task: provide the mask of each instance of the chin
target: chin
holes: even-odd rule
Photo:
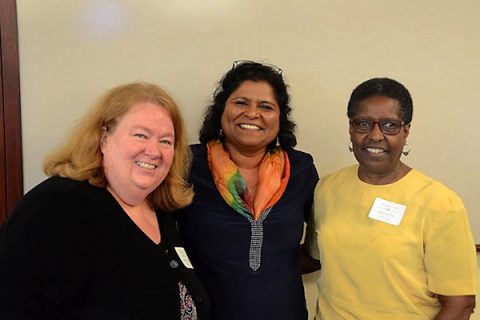
[[[138,189],[149,193],[156,189],[161,183],[161,181],[159,182],[154,183],[150,182],[138,181],[135,183],[134,183],[136,187]]]
[[[249,140],[251,141],[245,141],[240,143],[240,146],[244,148],[257,148],[259,149],[264,148],[267,146],[262,142],[264,141],[253,141]]]
[[[360,165],[363,171],[367,173],[372,173],[372,174],[385,172],[386,171],[388,170],[389,166],[379,161],[373,162],[375,161],[370,161],[366,162],[360,162]]]

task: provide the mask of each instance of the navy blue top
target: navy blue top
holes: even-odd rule
[[[210,297],[212,305],[212,315],[215,320],[257,320],[273,319],[298,320],[307,319],[307,314],[304,291],[299,264],[299,244],[302,237],[304,222],[311,210],[314,188],[319,178],[311,156],[303,152],[292,150],[287,151],[291,167],[290,178],[286,189],[280,200],[275,204],[263,223],[263,241],[261,255],[261,267],[255,272],[249,266],[249,254],[251,231],[251,226],[249,221],[234,211],[223,199],[217,190],[208,166],[206,145],[194,145],[191,178],[195,191],[195,195],[192,205],[180,211],[178,215],[178,225],[184,244],[199,277]]]

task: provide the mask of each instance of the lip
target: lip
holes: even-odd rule
[[[240,123],[236,125],[242,129],[254,131],[259,131],[264,129],[258,125],[254,124],[246,123]]]
[[[157,168],[158,166],[158,165],[151,163],[143,161],[135,161],[135,164],[139,167],[146,170],[153,170]]]
[[[365,146],[361,149],[364,151],[373,156],[377,156],[387,154],[389,153],[389,150],[386,148],[378,146]]]

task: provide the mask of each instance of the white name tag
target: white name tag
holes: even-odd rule
[[[377,197],[374,202],[369,213],[368,217],[383,222],[391,224],[397,226],[399,225],[403,217],[404,213],[406,209],[406,206],[379,198]]]
[[[192,265],[184,248],[182,247],[175,247],[175,250],[180,259],[185,266],[186,267],[190,269],[193,269],[193,265]]]

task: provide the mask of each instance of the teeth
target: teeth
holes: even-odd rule
[[[137,161],[136,164],[141,167],[146,169],[150,169],[151,170],[156,168],[158,166],[151,164],[145,162]]]
[[[252,130],[260,130],[261,128],[257,126],[248,124],[240,124],[239,126],[242,128]]]
[[[376,154],[384,152],[384,150],[383,149],[373,148],[367,148],[366,150],[371,153]]]

